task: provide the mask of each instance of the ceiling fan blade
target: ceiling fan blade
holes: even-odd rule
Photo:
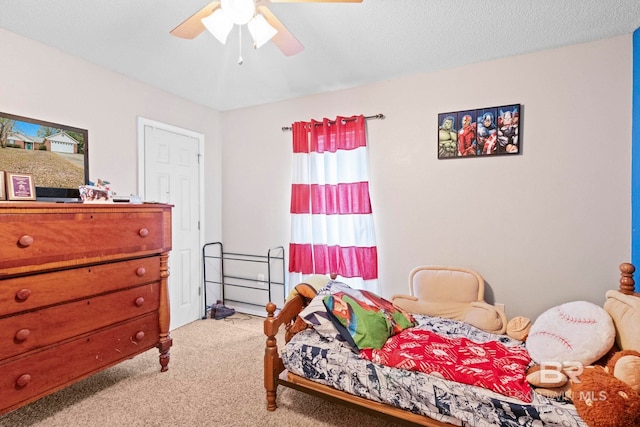
[[[179,37],[189,39],[193,39],[206,29],[200,20],[212,14],[216,9],[220,7],[220,1],[213,1],[207,5],[170,31],[170,34]]]
[[[282,23],[278,19],[266,6],[258,6],[258,9],[262,14],[270,25],[274,27],[279,32],[270,40],[287,56],[291,56],[301,52],[305,48]]]
[[[315,2],[336,3],[360,3],[364,0],[270,0],[271,3],[298,3]]]

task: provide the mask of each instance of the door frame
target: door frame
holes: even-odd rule
[[[198,168],[199,192],[198,196],[199,204],[199,220],[198,247],[202,249],[205,239],[205,224],[203,220],[205,216],[204,179],[204,134],[164,123],[143,117],[137,116],[137,123],[138,167],[137,193],[145,201],[145,191],[146,187],[145,176],[145,137],[144,128],[148,126],[159,129],[194,138],[198,140],[198,149],[199,155]],[[200,319],[204,316],[205,312],[203,300],[203,266],[201,261],[199,264],[199,277]]]

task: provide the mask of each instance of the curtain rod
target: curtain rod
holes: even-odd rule
[[[380,113],[372,116],[366,116],[363,118],[368,119],[384,119],[385,117],[385,115]],[[281,127],[282,131],[291,131],[292,129],[292,127]],[[356,120],[352,118],[348,118],[350,119],[345,119],[348,120]],[[330,121],[331,124],[335,123],[335,121]]]

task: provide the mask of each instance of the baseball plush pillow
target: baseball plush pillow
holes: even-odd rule
[[[574,301],[551,308],[540,315],[531,326],[526,342],[526,347],[532,359],[539,364],[547,362],[579,362],[585,365],[590,365],[602,357],[613,347],[615,339],[615,328],[612,320],[608,313],[600,306],[586,301]]]

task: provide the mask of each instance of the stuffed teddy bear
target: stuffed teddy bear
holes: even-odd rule
[[[633,350],[623,350],[615,353],[611,358],[607,364],[607,368],[608,372],[627,384],[633,388],[636,392],[640,394],[640,352]]]
[[[546,397],[559,401],[570,401],[569,395],[571,386],[568,376],[563,372],[561,364],[554,364],[540,365],[536,364],[528,368],[526,374],[526,379],[532,387],[535,392]]]
[[[291,291],[286,298],[287,302],[295,296],[299,294],[308,300],[313,299],[316,295],[318,291],[326,286],[332,280],[328,276],[319,274],[315,274],[308,277],[302,282],[295,286]]]
[[[545,365],[534,365],[528,369],[526,377],[536,393],[557,400],[570,402],[574,404],[579,415],[588,426],[595,427],[640,427],[640,352],[632,350],[613,352],[606,366],[592,365],[583,368],[578,366],[564,369],[553,363]]]
[[[640,387],[640,352],[633,350],[625,350],[613,354],[606,367],[598,366],[588,366],[578,375],[570,381],[571,385],[569,396],[581,418],[590,426],[597,427],[640,427],[640,396],[637,391]]]
[[[516,316],[510,320],[507,324],[506,332],[508,336],[514,339],[524,342],[528,336],[532,324],[531,320],[523,316]]]

